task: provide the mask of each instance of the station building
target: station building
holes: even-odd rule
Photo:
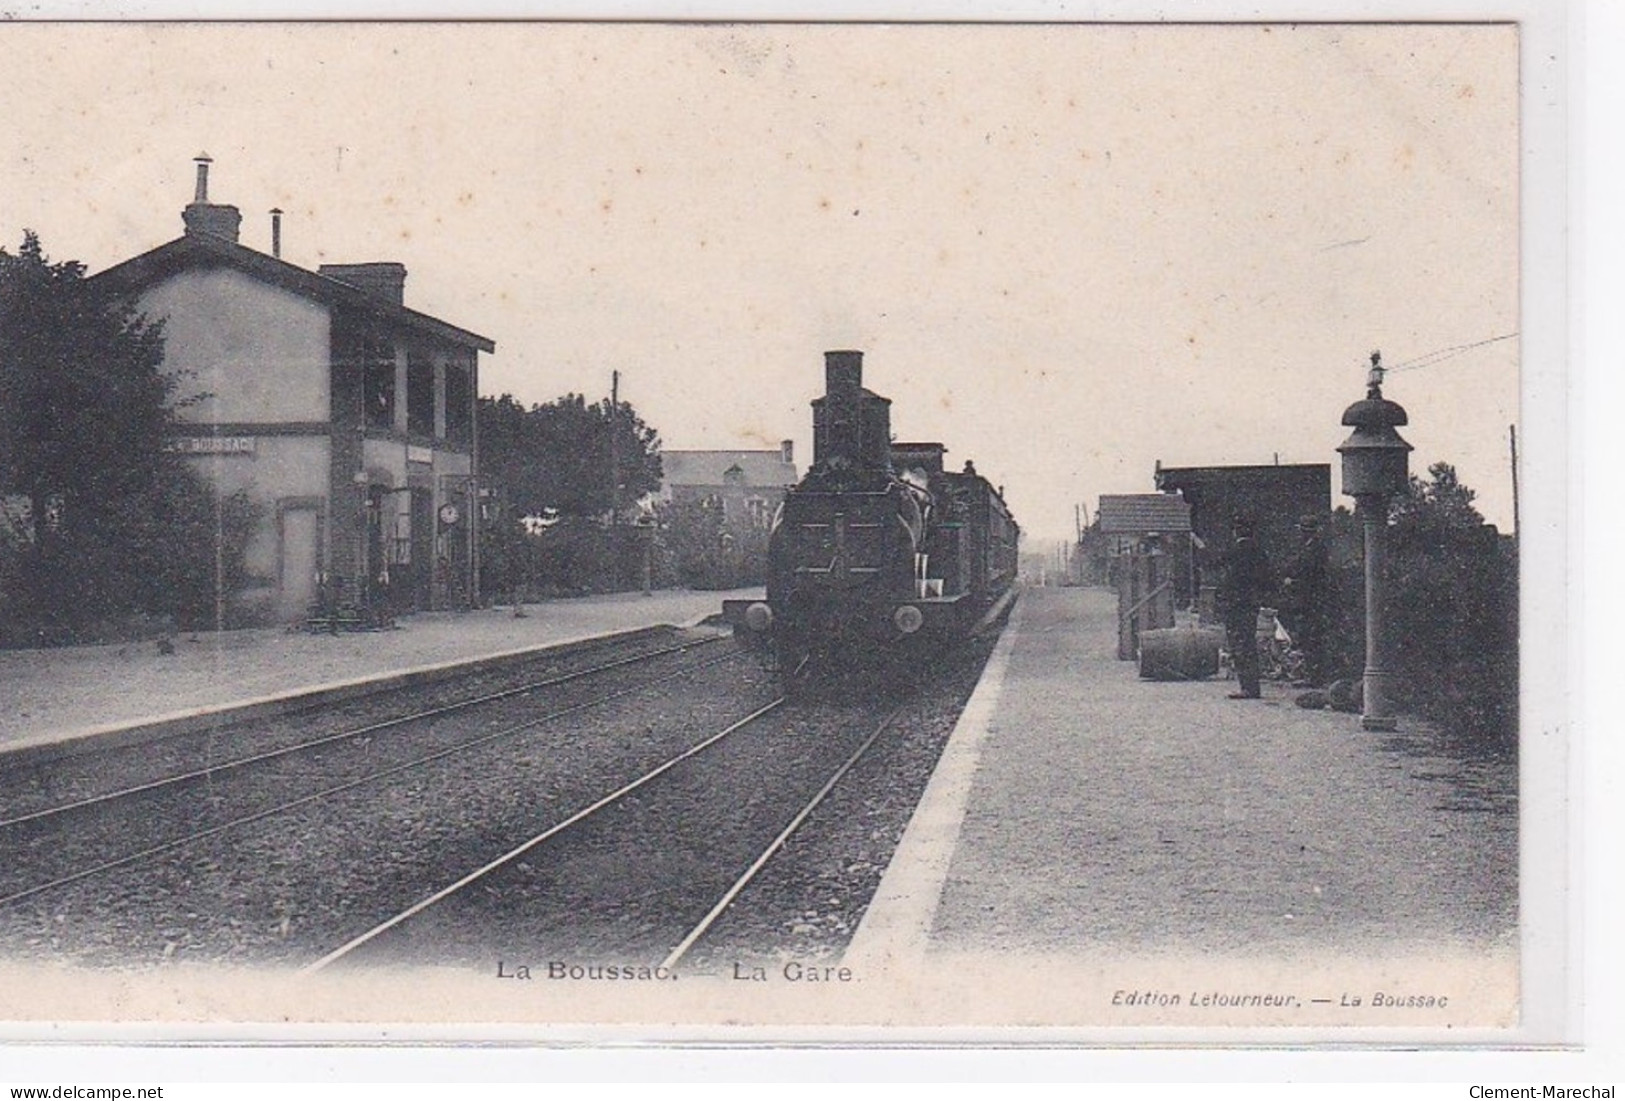
[[[1297,525],[1301,517],[1312,516],[1325,523],[1331,515],[1330,464],[1227,465],[1200,467],[1166,467],[1158,460],[1154,472],[1155,487],[1163,493],[1175,494],[1189,506],[1189,525],[1199,549],[1193,570],[1197,585],[1210,586],[1217,582],[1223,551],[1231,545],[1233,521],[1240,516],[1250,517],[1255,526],[1257,543],[1277,567],[1289,560],[1300,542]]]
[[[1331,513],[1330,464],[1223,465],[1202,467],[1169,467],[1158,461],[1152,475],[1158,491],[1177,494],[1189,508],[1189,526],[1203,546],[1218,552],[1230,545],[1233,519],[1248,516],[1255,524],[1257,541],[1274,562],[1286,559],[1297,545],[1297,520],[1308,514],[1326,521]]]
[[[165,327],[165,371],[181,373],[180,429],[170,445],[203,472],[223,495],[246,491],[261,515],[249,545],[245,618],[293,623],[307,615],[325,583],[339,598],[370,601],[396,613],[467,606],[479,590],[476,406],[480,352],[494,352],[492,340],[404,306],[405,267],[391,262],[324,265],[314,272],[280,259],[280,212],[274,212],[271,255],[239,242],[240,211],[208,200],[208,158],[199,157],[195,198],[183,211],[184,235],[95,275],[92,280]]]

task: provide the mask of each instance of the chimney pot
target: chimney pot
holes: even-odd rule
[[[280,259],[281,251],[281,224],[283,212],[280,208],[272,208],[270,212],[272,220],[272,256]]]
[[[205,151],[193,159],[196,165],[196,178],[194,198],[195,203],[208,203],[208,181],[209,167],[213,160]]]
[[[785,464],[793,465],[794,461],[794,447],[793,440],[786,439],[781,441],[781,461]]]

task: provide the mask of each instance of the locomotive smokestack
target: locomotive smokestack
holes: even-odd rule
[[[890,460],[889,401],[862,388],[862,352],[854,350],[826,351],[826,394],[812,402],[814,413],[814,466],[840,462],[857,468],[888,469]]]
[[[862,351],[850,350],[825,351],[826,367],[826,392],[830,394],[856,391],[862,387]]]

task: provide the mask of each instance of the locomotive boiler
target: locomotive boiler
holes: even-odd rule
[[[899,665],[923,668],[932,656],[997,616],[1013,598],[1019,531],[1000,493],[967,462],[960,473],[944,469],[945,447],[938,443],[898,443],[890,438],[890,400],[863,388],[861,351],[826,352],[826,393],[813,401],[814,462],[802,481],[788,491],[770,535],[766,599],[736,610],[736,629],[769,644],[782,676],[793,686],[863,671],[884,671]]]

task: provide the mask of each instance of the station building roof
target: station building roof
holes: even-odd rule
[[[442,341],[488,353],[494,352],[494,342],[489,338],[367,292],[351,284],[268,255],[211,233],[190,231],[183,236],[102,271],[91,278],[90,283],[109,290],[128,293],[142,289],[185,269],[210,266],[228,267],[311,300],[364,313]]]

